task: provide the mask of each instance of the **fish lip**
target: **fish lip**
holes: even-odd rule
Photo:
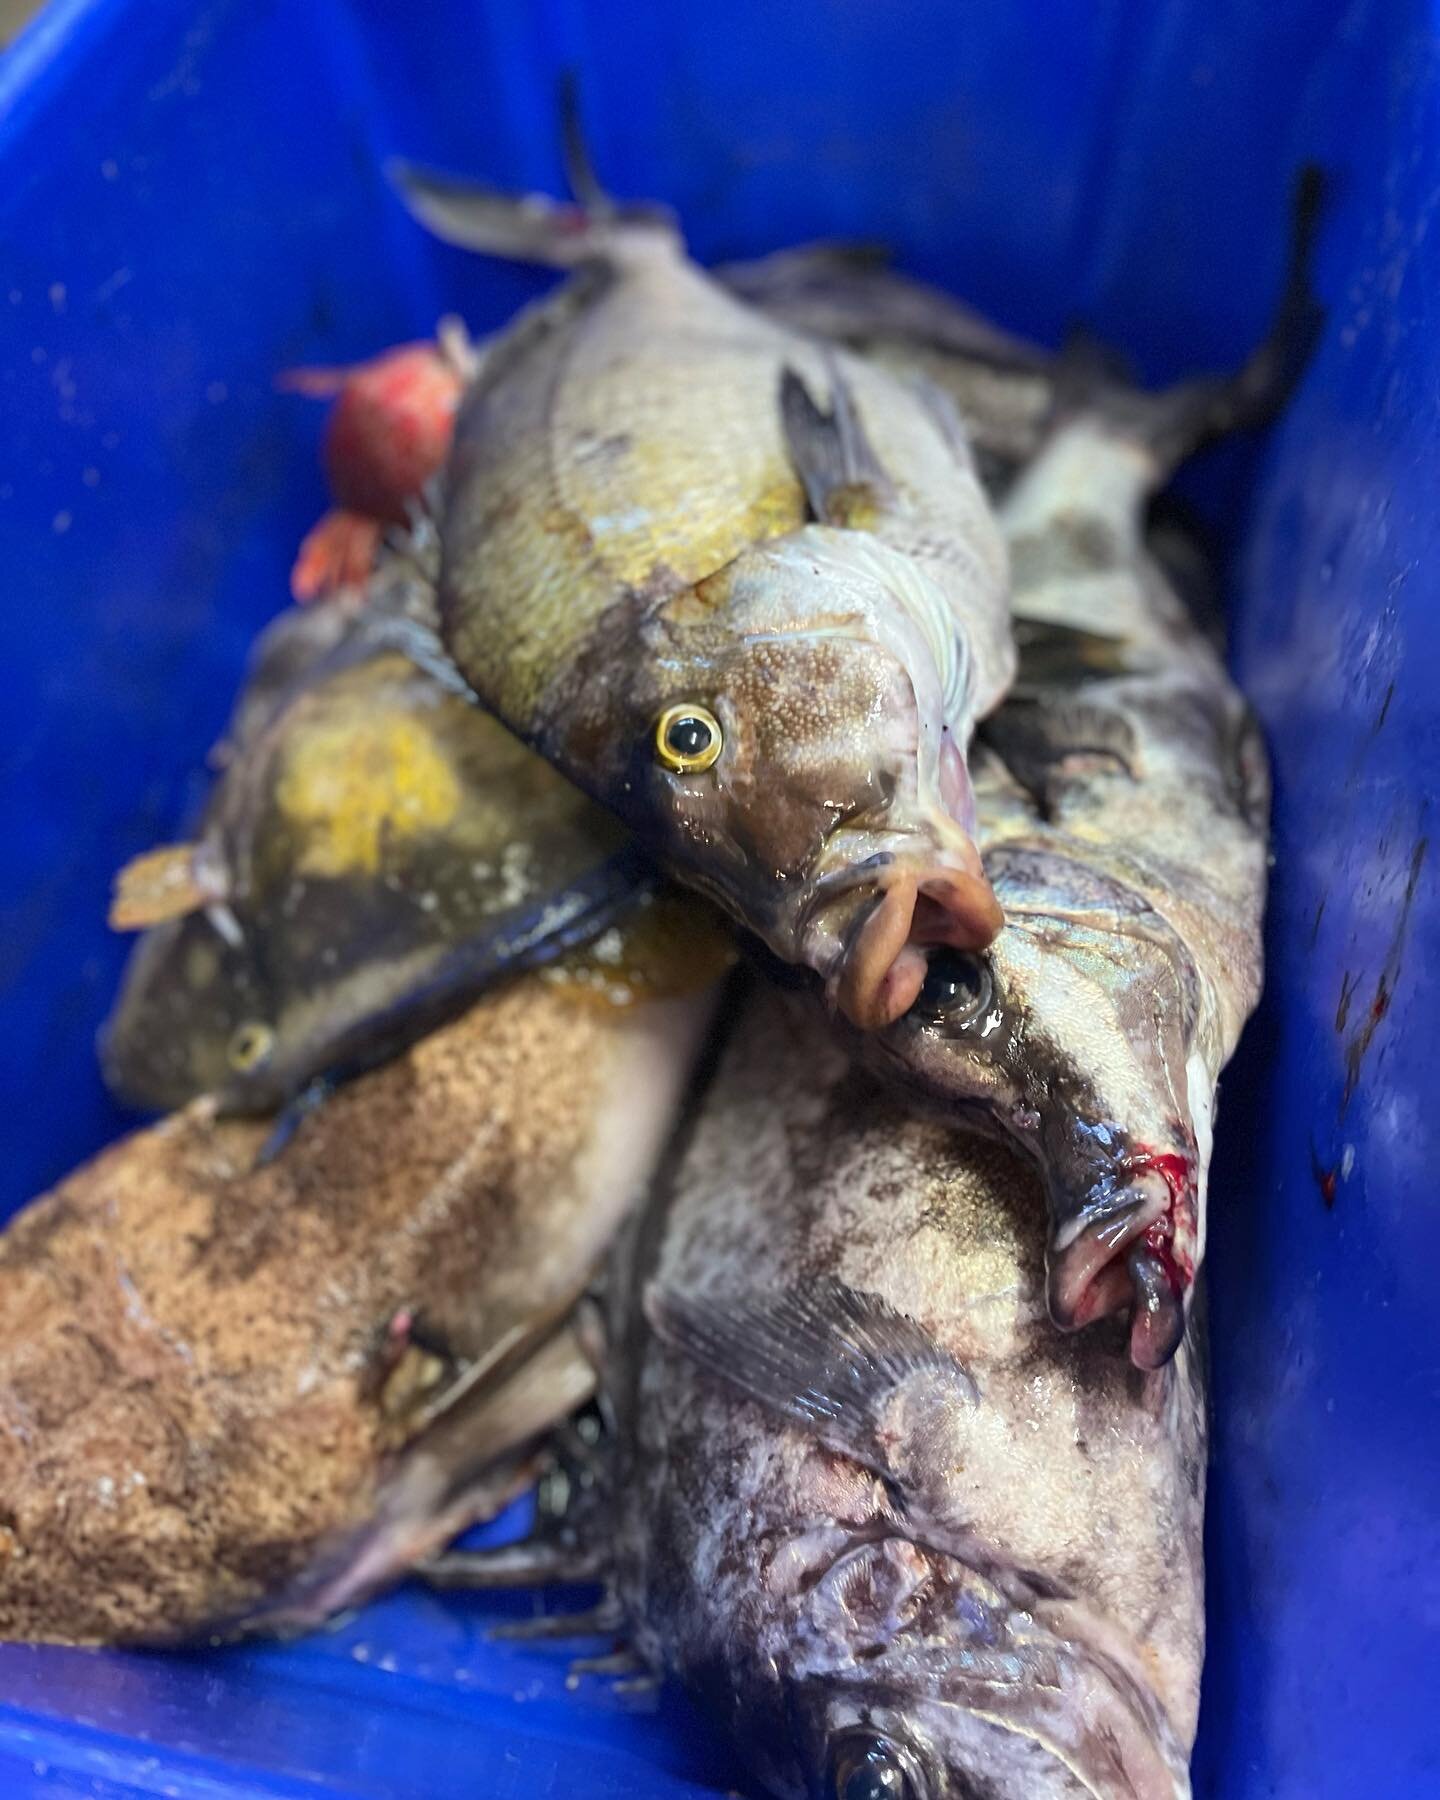
[[[1131,1309],[1130,1353],[1135,1366],[1152,1371],[1171,1359],[1183,1337],[1193,1275],[1185,1245],[1176,1243],[1187,1207],[1193,1208],[1196,1196],[1194,1151],[1149,1152],[1136,1150],[1116,1159],[1092,1185],[1079,1208],[1065,1207],[1068,1214],[1054,1230],[1047,1250],[1047,1299],[1052,1319],[1061,1330],[1075,1331],[1115,1312]]]
[[[890,855],[850,881],[838,881],[806,907],[807,960],[820,964],[813,938],[823,930],[824,915],[869,881],[876,890],[870,903],[843,934],[839,951],[823,958],[827,997],[854,1025],[867,1032],[886,1028],[910,1010],[925,980],[928,948],[946,945],[963,950],[981,951],[996,937],[1004,918],[975,855],[973,868],[937,858]]]

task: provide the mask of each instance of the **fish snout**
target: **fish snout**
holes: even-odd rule
[[[897,859],[889,864],[877,884],[880,891],[848,935],[839,963],[829,976],[827,988],[838,1009],[861,1030],[878,1030],[894,1022],[912,1008],[926,979],[929,951],[941,947],[970,951],[983,949],[995,938],[1003,923],[1003,913],[973,849],[968,857],[910,863]]]
[[[1052,1318],[1063,1330],[1074,1331],[1114,1313],[1130,1310],[1130,1356],[1135,1366],[1149,1371],[1160,1367],[1176,1353],[1185,1330],[1188,1296],[1194,1279],[1194,1158],[1181,1152],[1137,1155],[1117,1174],[1109,1174],[1053,1232],[1048,1257],[1048,1303]]]

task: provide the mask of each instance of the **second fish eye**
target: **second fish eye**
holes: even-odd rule
[[[832,1800],[919,1800],[919,1792],[897,1749],[883,1737],[859,1735],[842,1739],[831,1754],[830,1793]]]
[[[699,704],[688,703],[667,707],[657,718],[654,734],[656,760],[672,772],[684,774],[705,771],[716,762],[723,746],[723,735],[719,721],[709,709]]]
[[[912,1009],[915,1017],[955,1028],[962,1028],[974,1022],[989,1008],[994,992],[993,981],[987,961],[970,953],[942,947],[931,956],[922,989]]]
[[[274,1043],[274,1034],[268,1026],[258,1021],[249,1021],[239,1025],[233,1033],[227,1047],[227,1057],[231,1067],[241,1073],[246,1073],[258,1067],[269,1055]]]

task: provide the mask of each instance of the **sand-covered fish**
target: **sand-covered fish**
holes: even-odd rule
[[[908,1111],[886,1086],[854,1068],[820,1017],[765,994],[742,1017],[669,1188],[648,1207],[610,1275],[617,1325],[606,1366],[621,1458],[595,1540],[610,1549],[617,1624],[641,1660],[680,1679],[728,1732],[769,1794],[803,1800],[1180,1800],[1196,1721],[1203,1640],[1201,1538],[1205,1444],[1202,1365],[1192,1340],[1159,1372],[1136,1372],[1100,1334],[1056,1334],[1046,1312],[1043,1199],[1031,1167],[1006,1146]],[[446,1579],[484,1578],[485,1556],[442,1563]]]
[[[524,1483],[538,1437],[589,1394],[594,1374],[567,1320],[626,1209],[645,1185],[704,1037],[727,940],[715,926],[707,943],[695,902],[645,898],[597,944],[508,985],[383,1068],[351,1082],[300,1129],[283,1159],[256,1168],[264,1122],[220,1119],[204,1102],[112,1146],[29,1207],[0,1236],[0,1638],[157,1643],[247,1630],[300,1628],[357,1602],[477,1516],[495,1511]]]
[[[486,348],[480,373],[462,401],[440,506],[442,636],[481,700],[580,786],[615,810],[664,864],[751,926],[781,958],[820,970],[842,1010],[865,1028],[898,1016],[919,991],[926,945],[983,946],[1000,922],[976,855],[967,759],[972,729],[1004,693],[1013,669],[1002,547],[953,408],[941,396],[782,326],[731,296],[690,262],[665,218],[492,196],[410,170],[403,181],[412,206],[440,235],[481,250],[571,268],[575,277]]]
[[[113,916],[120,925],[153,925],[136,949],[102,1047],[107,1080],[128,1101],[163,1108],[209,1093],[231,1110],[265,1110],[289,1100],[317,1077],[346,1074],[389,1053],[455,1012],[488,982],[596,932],[645,878],[618,825],[438,674],[426,653],[425,582],[397,561],[377,575],[363,609],[327,607],[286,615],[266,632],[223,753],[223,771],[194,843],[150,855],[121,874]]]

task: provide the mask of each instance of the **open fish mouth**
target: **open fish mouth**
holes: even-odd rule
[[[908,855],[902,850],[881,852],[821,879],[801,920],[802,956],[825,972],[826,991],[833,1004],[857,1027],[870,1032],[890,1025],[913,1007],[926,978],[929,952],[943,946],[976,951],[991,943],[1003,925],[1003,913],[974,851],[925,856]]]
[[[1137,1368],[1155,1370],[1175,1356],[1185,1331],[1188,1296],[1193,1283],[1194,1158],[1183,1153],[1144,1153],[1128,1161],[1118,1173],[1107,1175],[1077,1212],[1056,1227],[1048,1252],[1048,1302],[1052,1319],[1065,1331],[1077,1330],[1099,1319],[1130,1309],[1130,1358]]]
[[[993,940],[1004,920],[985,876],[943,864],[912,867],[897,863],[845,948],[841,962],[827,984],[836,1006],[861,1030],[880,1030],[908,1012],[918,998],[926,977],[929,951],[942,946],[978,951]]]

